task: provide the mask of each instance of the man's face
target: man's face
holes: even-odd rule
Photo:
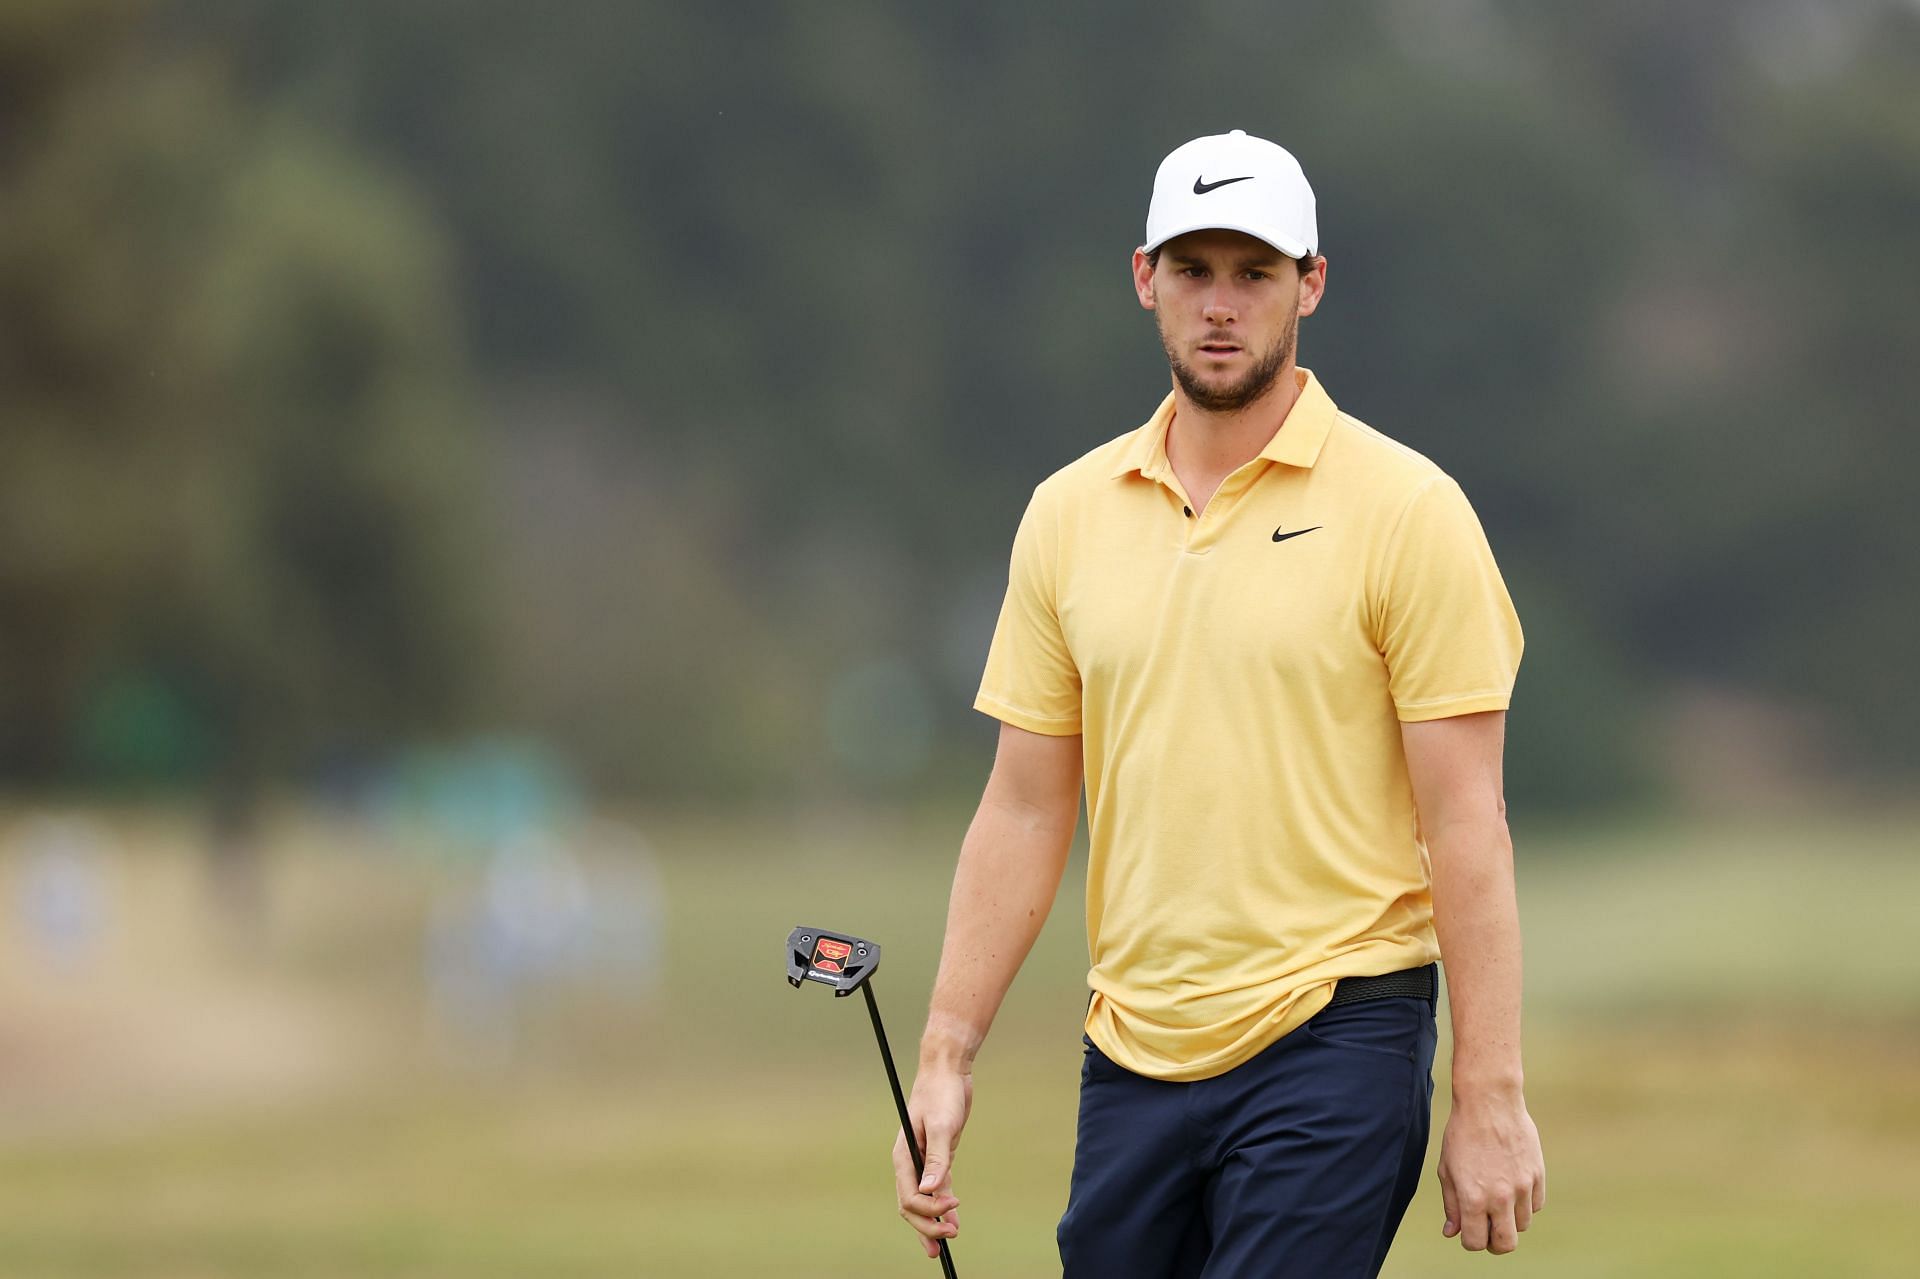
[[[1299,317],[1313,313],[1324,287],[1324,259],[1317,259],[1312,269],[1302,272],[1295,261],[1257,238],[1228,230],[1204,230],[1177,237],[1164,243],[1156,264],[1136,251],[1134,266],[1136,289],[1142,306],[1152,311],[1174,376],[1191,402],[1209,411],[1230,412],[1247,407],[1266,393],[1293,360]]]

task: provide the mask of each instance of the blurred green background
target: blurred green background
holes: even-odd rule
[[[1423,1189],[1388,1268],[1405,1277],[1501,1263],[1545,1275],[1904,1275],[1920,1239],[1902,1213],[1920,1174],[1920,972],[1904,930],[1920,880],[1920,680],[1908,659],[1920,582],[1907,490],[1920,461],[1920,304],[1911,264],[1920,211],[1920,7],[1907,0],[1106,4],[601,3],[0,0],[0,1273],[28,1276],[925,1273],[889,1199],[889,1099],[855,1007],[788,996],[773,955],[794,922],[837,924],[887,943],[881,998],[909,1060],[938,945],[953,854],[988,763],[994,727],[968,710],[1025,495],[1047,472],[1144,419],[1165,388],[1165,363],[1125,275],[1159,157],[1189,136],[1241,126],[1292,148],[1316,185],[1330,290],[1301,347],[1342,407],[1434,458],[1473,495],[1528,630],[1507,766],[1528,949],[1528,1089],[1547,1149],[1552,1202],[1512,1263],[1462,1255]],[[1047,1275],[1070,1156],[1085,946],[1074,876],[989,1045],[959,1174],[967,1273]]]

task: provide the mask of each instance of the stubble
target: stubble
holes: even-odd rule
[[[1238,380],[1223,386],[1207,383],[1195,369],[1183,360],[1166,331],[1162,316],[1156,312],[1156,325],[1174,377],[1188,398],[1196,407],[1212,412],[1235,412],[1255,402],[1271,388],[1294,353],[1299,318],[1297,313],[1290,317],[1272,345],[1255,360],[1254,365]]]

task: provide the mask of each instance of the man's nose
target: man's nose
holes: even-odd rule
[[[1209,324],[1222,325],[1231,323],[1235,317],[1234,309],[1230,302],[1216,291],[1207,301],[1203,311],[1203,317]]]

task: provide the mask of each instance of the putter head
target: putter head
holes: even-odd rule
[[[787,942],[787,981],[797,989],[807,980],[832,986],[836,997],[845,997],[867,982],[879,965],[881,950],[878,944],[844,933],[804,926],[793,928]]]

